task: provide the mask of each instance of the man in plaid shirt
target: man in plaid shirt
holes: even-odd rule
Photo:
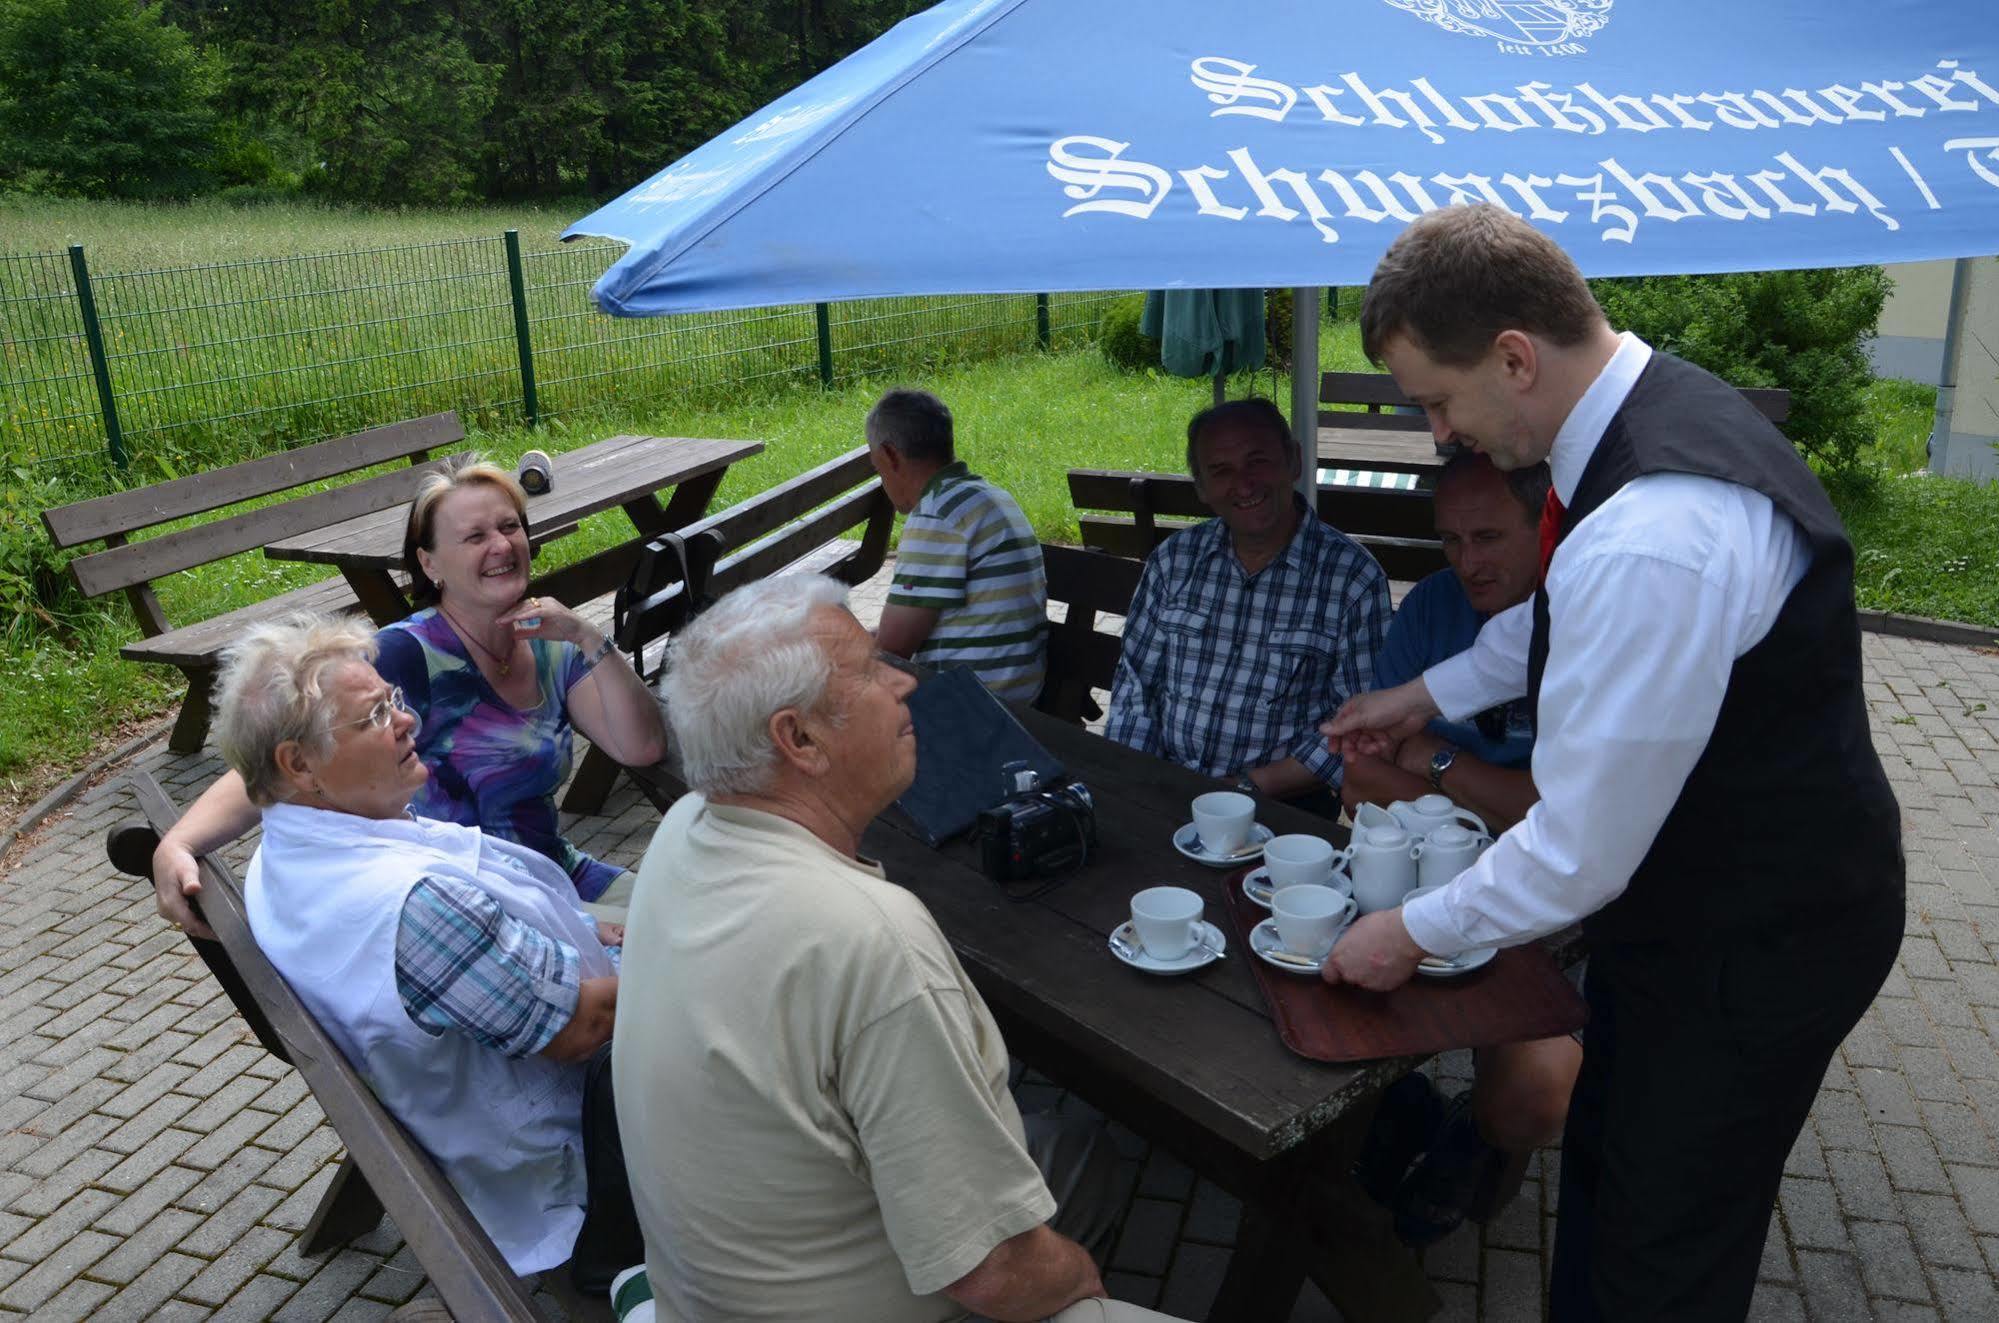
[[[1300,475],[1301,453],[1283,415],[1266,399],[1244,399],[1204,410],[1189,423],[1187,457],[1200,497],[1219,517],[1170,537],[1150,554],[1129,611],[1105,729],[1106,736],[1257,794],[1307,801],[1330,812],[1337,805],[1325,789],[1340,785],[1343,765],[1316,728],[1349,697],[1373,688],[1374,662],[1391,613],[1387,575],[1363,548],[1320,520],[1291,486]]]

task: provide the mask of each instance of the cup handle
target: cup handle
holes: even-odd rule
[[[1412,843],[1411,850],[1411,856],[1419,861],[1422,857],[1426,843],[1426,838],[1419,838]]]
[[[1189,921],[1189,943],[1191,948],[1200,949],[1204,944],[1204,929],[1205,925],[1204,916],[1198,916]]]
[[[1478,833],[1490,840],[1491,836],[1490,830],[1480,817],[1471,810],[1456,806],[1454,810],[1454,816],[1459,820],[1467,825],[1473,826]]]

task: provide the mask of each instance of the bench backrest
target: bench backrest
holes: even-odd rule
[[[259,1015],[271,1027],[358,1168],[456,1318],[531,1323],[541,1318],[528,1291],[429,1156],[379,1101],[256,944],[248,925],[239,884],[213,853],[201,859],[203,915],[217,935]],[[163,832],[180,817],[176,806],[149,774],[140,771],[130,782],[141,809],[157,831]]]
[[[1047,681],[1035,707],[1061,719],[1080,722],[1098,714],[1091,691],[1111,688],[1121,647],[1121,637],[1095,628],[1100,615],[1126,616],[1142,570],[1142,562],[1087,549],[1045,543],[1041,545],[1049,601],[1065,604],[1064,620],[1052,623],[1047,646]]]
[[[650,641],[679,628],[694,612],[739,585],[779,572],[859,526],[866,531],[850,552],[816,568],[851,586],[865,581],[882,568],[896,512],[862,445],[766,491],[648,542],[616,600],[614,634],[619,646],[636,658]]]
[[[1345,372],[1325,372],[1321,377],[1319,400],[1321,404],[1365,406],[1365,412],[1350,409],[1320,410],[1317,424],[1322,427],[1428,432],[1429,423],[1420,411],[1409,413],[1387,412],[1396,408],[1415,408],[1387,373]],[[1740,391],[1746,400],[1773,423],[1782,423],[1788,419],[1789,391],[1780,389],[1744,388]]]
[[[422,463],[432,449],[462,443],[464,432],[455,413],[444,413],[309,445],[198,475],[45,510],[42,520],[58,547],[102,539],[108,549],[79,556],[69,564],[72,576],[86,596],[139,588],[159,578],[260,547],[279,538],[408,502],[421,475],[448,462],[448,458]],[[127,534],[403,457],[412,460],[411,467],[130,543]],[[135,601],[141,628],[149,635],[165,631],[166,621],[148,595],[144,607]]]
[[[1168,535],[1214,514],[1200,499],[1191,476],[1123,471],[1069,470],[1072,504],[1079,510],[1116,510],[1116,515],[1079,514],[1078,522],[1084,547],[1114,555],[1141,560]],[[1426,492],[1328,485],[1318,488],[1319,518],[1365,546],[1394,580],[1414,581],[1446,565],[1435,534],[1430,493]]]

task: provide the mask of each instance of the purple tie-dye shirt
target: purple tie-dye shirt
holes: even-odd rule
[[[410,806],[417,815],[472,826],[545,854],[568,872],[583,900],[596,899],[620,872],[577,849],[559,835],[554,796],[571,771],[574,733],[566,712],[566,694],[587,672],[582,655],[572,644],[530,639],[542,700],[533,710],[516,709],[493,690],[447,622],[432,607],[379,631],[377,670],[389,684],[401,686],[409,703],[423,717],[416,748],[431,775]]]

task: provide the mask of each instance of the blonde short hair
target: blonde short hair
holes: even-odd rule
[[[435,513],[443,498],[462,488],[483,484],[499,489],[509,498],[527,531],[526,494],[513,474],[480,455],[472,454],[452,466],[431,473],[421,480],[409,508],[403,545],[403,564],[410,576],[410,594],[419,606],[435,603],[442,593],[423,571],[417,550],[436,551]]]
[[[225,761],[242,779],[251,802],[264,806],[276,801],[281,781],[275,758],[279,745],[295,740],[317,758],[332,751],[331,706],[326,683],[330,673],[350,662],[372,663],[377,651],[376,639],[362,618],[299,614],[253,626],[223,654],[216,689],[215,738]]]

